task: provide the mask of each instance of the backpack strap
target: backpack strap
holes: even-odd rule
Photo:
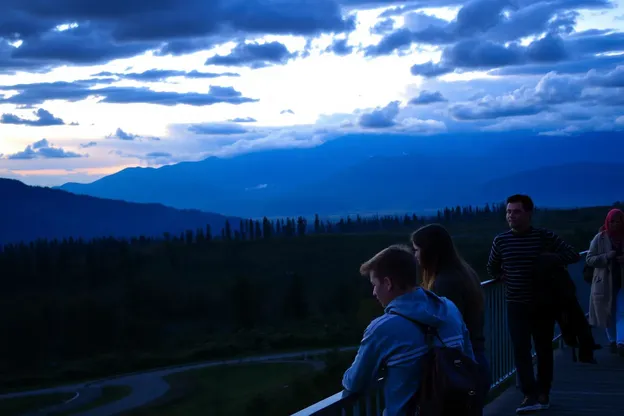
[[[399,316],[411,322],[415,325],[420,328],[423,333],[424,333],[427,344],[430,349],[434,347],[434,337],[438,339],[444,347],[447,347],[445,343],[440,336],[436,328],[416,320],[394,311],[390,311],[389,313]]]

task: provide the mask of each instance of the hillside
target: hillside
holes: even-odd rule
[[[0,179],[0,192],[3,202],[0,206],[0,243],[30,241],[40,238],[80,237],[85,238],[112,236],[117,237],[152,236],[162,236],[164,232],[178,234],[188,229],[206,228],[209,224],[213,230],[219,230],[223,227],[227,217],[217,214],[203,212],[196,210],[178,210],[158,204],[141,204],[103,199],[89,196],[77,195],[64,191],[41,187],[28,186],[17,180]],[[238,219],[230,218],[233,224],[238,224]]]
[[[473,134],[420,137],[397,135],[350,135],[330,140],[314,148],[268,150],[225,158],[212,157],[196,162],[185,162],[158,168],[130,168],[88,184],[67,183],[59,188],[75,193],[138,202],[156,202],[177,208],[192,208],[246,217],[313,215],[342,215],[358,212],[422,212],[458,203],[480,204],[502,200],[510,191],[514,193],[515,174],[522,181],[523,172],[544,169],[561,179],[570,176],[581,178],[592,173],[589,164],[622,163],[617,154],[602,150],[611,147],[619,138],[617,133],[595,133],[569,137],[547,137],[515,132],[511,134]],[[567,190],[554,185],[547,192],[549,205],[570,206]],[[585,206],[613,202],[608,199],[575,198],[571,201]],[[538,191],[539,182],[526,184],[527,193]],[[604,184],[617,184],[607,179]],[[605,185],[609,190],[618,186]],[[534,177],[541,178],[542,172]],[[495,188],[497,182],[502,188]]]
[[[604,163],[587,162],[583,163],[571,163],[563,165],[551,166],[528,170],[487,182],[475,192],[487,198],[502,194],[521,193],[530,194],[541,206],[560,207],[588,206],[596,204],[605,205],[618,201],[624,200],[624,189],[621,185],[624,181],[624,163]]]

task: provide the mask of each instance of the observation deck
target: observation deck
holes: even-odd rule
[[[554,341],[558,347],[555,353],[555,367],[550,409],[538,412],[554,416],[590,415],[613,416],[624,414],[624,358],[610,353],[604,329],[593,329],[595,340],[604,347],[594,353],[598,364],[584,364],[572,361],[572,350],[564,344],[559,331],[556,327]],[[486,298],[485,328],[487,353],[490,361],[493,381],[489,402],[484,411],[484,416],[513,415],[522,398],[522,394],[517,388],[512,346],[507,329],[507,313],[503,286],[499,281],[490,280],[482,283]],[[374,388],[366,394],[356,394],[345,391],[339,392],[295,413],[291,416],[340,416],[344,415],[363,416],[382,416],[384,407],[383,394],[381,388],[384,379],[380,379]],[[588,312],[590,287],[583,279],[583,269],[587,252],[581,252],[581,261],[567,267],[577,288],[577,297],[585,312]]]

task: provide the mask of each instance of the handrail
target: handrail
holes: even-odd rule
[[[506,326],[507,320],[507,311],[504,305],[506,304],[503,287],[499,279],[491,279],[481,282],[481,286],[487,291],[486,296],[486,324],[483,332],[492,334],[495,329],[499,329],[495,332],[503,337],[489,336],[486,340],[486,349],[492,372],[492,389],[498,388],[515,374],[515,369],[512,351],[509,344]],[[383,395],[380,388],[384,378],[380,378],[366,395],[343,390],[303,409],[290,416],[324,416],[345,414],[345,410],[351,407],[353,416],[364,414],[368,416],[377,415],[382,415],[383,407]],[[581,260],[567,267],[573,267],[583,264],[588,251],[586,250],[579,253]],[[557,341],[562,337],[559,330],[552,341]],[[501,314],[491,314],[493,308],[500,309]],[[579,274],[582,281],[582,267]],[[366,410],[361,414],[362,406]],[[574,274],[570,273],[574,280]]]

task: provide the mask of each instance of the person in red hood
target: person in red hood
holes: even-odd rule
[[[612,353],[617,353],[624,358],[624,256],[623,252],[624,230],[624,212],[619,209],[613,209],[608,212],[604,224],[592,241],[586,259],[587,265],[594,268],[590,297],[589,320],[590,324],[597,327],[606,328],[607,336],[609,340]]]

